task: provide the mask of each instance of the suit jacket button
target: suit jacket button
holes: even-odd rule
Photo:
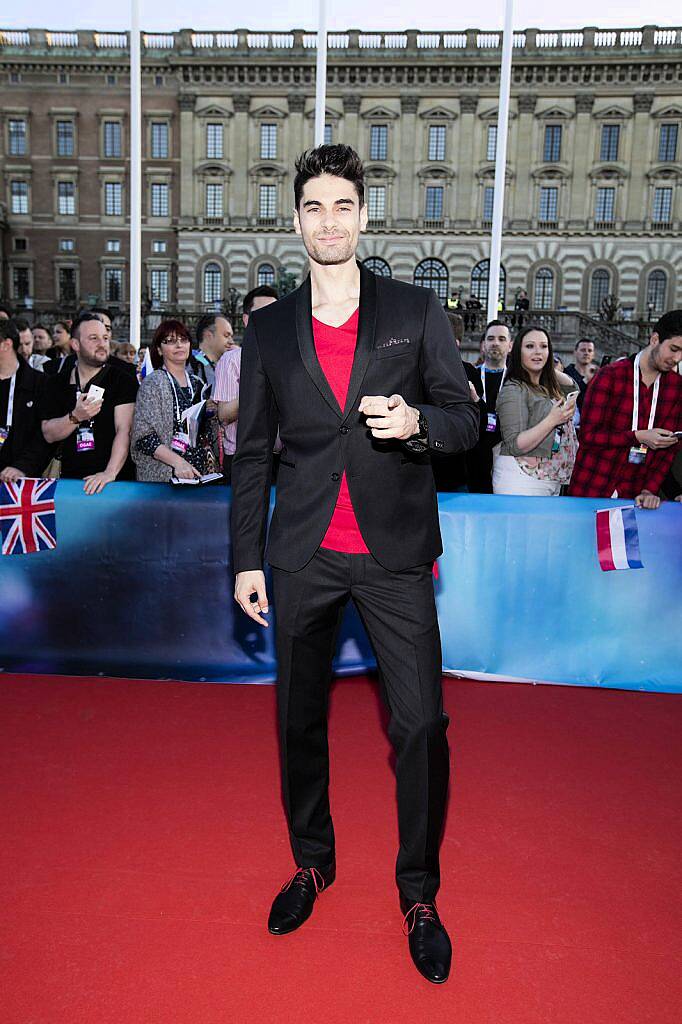
[[[340,478],[340,477],[339,473],[335,472],[331,474],[331,480],[335,482],[337,482]]]
[[[350,428],[346,425],[342,425],[339,429],[340,429],[340,433],[344,435],[348,434]]]

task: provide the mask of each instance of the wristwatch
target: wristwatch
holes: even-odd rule
[[[404,442],[405,446],[415,453],[420,453],[428,450],[429,445],[428,443],[429,431],[427,418],[421,410],[418,410],[418,432],[409,439]]]
[[[77,426],[78,426],[80,422],[74,415],[72,409],[72,411],[68,413],[68,420],[73,424]]]

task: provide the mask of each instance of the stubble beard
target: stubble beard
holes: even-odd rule
[[[332,248],[318,245],[316,238],[311,238],[309,246],[306,246],[310,258],[320,265],[326,266],[337,265],[349,262],[353,258],[355,251],[352,241],[348,238],[339,243]]]

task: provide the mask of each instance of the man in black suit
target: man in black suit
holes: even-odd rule
[[[45,442],[41,430],[41,404],[44,393],[45,379],[43,374],[36,371],[19,355],[20,335],[15,321],[2,319],[0,323],[0,482],[13,482],[26,477],[41,477],[50,459],[51,447]]]
[[[267,626],[268,601],[263,570],[272,451],[278,428],[282,443],[277,499],[267,546],[277,612],[278,698],[284,800],[297,871],[273,902],[268,925],[273,935],[290,933],[308,919],[318,893],[335,879],[335,846],[328,797],[327,699],[335,641],[345,604],[353,597],[373,645],[390,714],[389,734],[395,749],[400,843],[396,875],[413,960],[423,976],[435,983],[447,980],[451,957],[450,941],[434,906],[440,879],[438,851],[447,795],[449,758],[442,698],[440,645],[431,566],[442,550],[430,452],[461,452],[476,443],[479,419],[445,313],[434,292],[375,275],[356,264],[358,237],[367,224],[362,163],[350,147],[333,144],[303,154],[296,163],[294,225],[309,255],[310,275],[296,292],[252,314],[243,346],[240,415],[234,463],[232,524],[237,602],[254,621]]]

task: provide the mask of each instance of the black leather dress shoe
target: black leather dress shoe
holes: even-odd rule
[[[310,917],[317,895],[333,883],[335,876],[335,866],[329,869],[305,868],[298,868],[292,877],[282,888],[273,903],[268,921],[268,930],[272,935],[285,935],[297,929]]]
[[[441,922],[434,903],[415,903],[408,900],[401,893],[400,900],[401,909],[404,915],[403,929],[408,937],[409,948],[412,959],[419,972],[431,983],[440,984],[446,981],[450,972],[452,949],[448,934]]]

